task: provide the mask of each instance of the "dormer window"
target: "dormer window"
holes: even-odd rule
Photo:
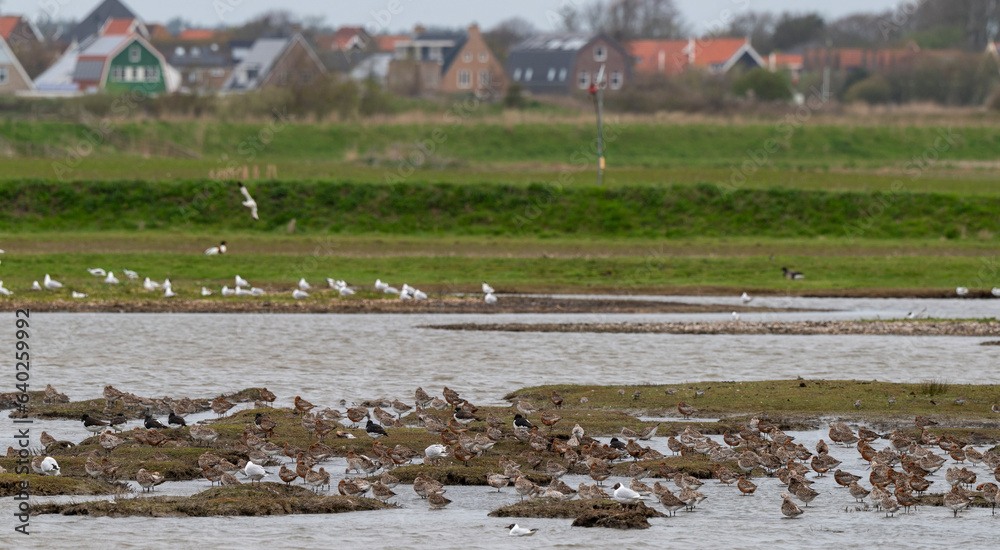
[[[129,50],[129,63],[138,63],[141,58],[141,48],[137,45],[132,45]]]
[[[594,60],[597,62],[601,62],[606,61],[607,57],[607,52],[606,48],[602,45],[598,45],[594,47]]]
[[[185,51],[184,47],[180,46],[177,46],[175,50],[175,55],[179,56],[183,56],[185,55]]]

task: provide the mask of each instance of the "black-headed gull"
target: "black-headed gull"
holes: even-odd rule
[[[408,291],[404,290],[399,293],[399,299],[404,300],[410,300],[413,298],[411,294]]]
[[[38,291],[42,290],[42,288],[39,282],[34,280],[32,285],[31,290]]]
[[[404,283],[401,288],[401,292],[403,292],[411,295],[414,294],[414,293],[416,289],[408,284]]]
[[[41,463],[41,470],[44,475],[56,476],[60,475],[60,468],[57,462],[54,458],[50,457],[46,457]]]
[[[996,287],[991,288],[991,292],[992,296],[996,297],[1000,297],[1000,288]]]
[[[209,289],[203,286],[201,289],[201,295],[203,296],[207,296],[212,295],[213,292]]]
[[[738,313],[734,311],[733,311],[731,315],[732,320],[735,321],[739,321],[740,319],[740,317]]]
[[[497,302],[497,298],[494,294],[490,293],[489,293],[487,294],[486,294],[484,299],[487,304],[493,304]]]
[[[85,298],[89,296],[85,293],[80,292],[76,291],[72,291],[71,294],[72,298]]]
[[[960,286],[956,288],[956,294],[959,296],[966,296],[970,293],[969,292],[968,288]]]
[[[617,482],[613,488],[613,499],[624,504],[634,504],[642,500],[646,500],[646,497],[633,490],[618,483]]]
[[[168,290],[172,289],[172,284],[170,280],[166,278],[162,284],[163,288]]]
[[[109,284],[119,284],[120,281],[114,276],[114,272],[112,271],[113,272],[109,272],[104,280],[104,283]]]
[[[299,300],[305,298],[309,296],[309,294],[299,289],[294,289],[292,295],[294,299]]]
[[[298,288],[303,291],[312,289],[311,288],[311,286],[304,278],[300,278],[300,280],[298,283]]]
[[[754,298],[750,296],[745,292],[743,292],[741,298],[741,302],[744,304],[750,303],[753,299]]]
[[[125,276],[131,280],[134,280],[138,278],[138,273],[132,270],[127,269],[123,268],[123,273]]]
[[[533,528],[529,529],[520,527],[517,523],[511,524],[506,527],[509,531],[509,536],[531,536],[539,530],[537,528]]]
[[[1,279],[0,281],[0,295],[4,295],[8,296],[14,294],[10,290],[5,288],[3,285],[3,281]]]
[[[383,292],[389,287],[388,283],[383,282],[379,279],[377,279],[374,286],[375,290]]]
[[[250,294],[255,297],[263,296],[266,292],[263,289],[255,287],[250,288]]]
[[[350,296],[355,294],[354,290],[345,286],[340,288],[339,287],[338,291],[340,295],[345,297]]]
[[[252,198],[247,189],[242,183],[243,182],[238,182],[239,189],[245,199],[241,204],[251,210],[250,211],[251,216],[255,221],[259,220],[257,204],[253,198]]]
[[[449,448],[441,444],[433,444],[425,448],[425,456],[432,459],[438,457],[447,456],[448,449]]]
[[[92,275],[96,277],[102,277],[106,276],[106,271],[101,268],[87,268],[87,271]]]
[[[62,283],[59,282],[52,279],[49,274],[45,274],[43,282],[44,287],[51,290],[58,289],[63,287]]]
[[[169,285],[164,287],[165,292],[164,293],[164,297],[167,298],[175,297],[177,295],[176,294]]]
[[[422,291],[418,289],[415,289],[413,293],[413,298],[417,300],[425,300],[428,298],[427,294]]]
[[[160,287],[160,284],[152,280],[148,277],[146,277],[143,282],[143,288],[148,291],[153,291]]]
[[[219,245],[211,247],[205,250],[204,255],[216,255],[225,254],[227,247],[227,242],[222,240]]]
[[[253,295],[252,290],[239,287],[236,287],[235,292],[236,297],[242,297],[251,296]]]
[[[250,286],[249,282],[248,281],[237,274],[235,277],[235,286],[238,287],[246,287]]]
[[[387,294],[400,294],[400,290],[396,288],[391,286],[387,286],[387,287],[383,289],[383,292]]]
[[[260,482],[260,480],[267,476],[267,472],[262,466],[255,464],[251,461],[248,461],[244,469],[245,476],[250,479],[252,485],[253,480]]]
[[[221,290],[221,294],[225,297],[229,297],[235,295],[236,291],[227,287],[229,286],[223,286]]]
[[[494,288],[485,282],[483,282],[482,285],[482,291],[486,294],[491,294],[495,293],[495,292]]]

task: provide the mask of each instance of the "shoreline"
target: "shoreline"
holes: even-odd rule
[[[1000,321],[920,321],[899,320],[895,321],[806,321],[784,322],[750,322],[740,321],[704,322],[622,323],[509,323],[497,324],[475,323],[462,323],[442,325],[426,325],[420,328],[448,330],[518,332],[607,333],[653,334],[740,335],[856,335],[1000,337]]]

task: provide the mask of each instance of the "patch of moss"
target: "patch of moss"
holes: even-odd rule
[[[573,526],[592,527],[602,527],[624,529],[642,529],[649,528],[648,517],[666,517],[664,514],[641,503],[627,507],[617,502],[606,500],[581,500],[559,501],[551,499],[532,499],[499,508],[490,512],[489,517],[550,518],[574,519]]]
[[[97,495],[112,494],[129,490],[126,484],[118,483],[109,483],[92,479],[88,477],[84,478],[64,476],[42,476],[31,474],[20,475],[11,473],[2,473],[0,477],[0,497],[8,497],[21,493],[21,482],[25,481],[29,484],[28,493],[32,496],[77,495]]]

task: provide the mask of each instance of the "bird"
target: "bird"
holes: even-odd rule
[[[969,293],[969,289],[966,287],[960,286],[956,288],[956,294],[961,297],[967,296]]]
[[[148,490],[148,491],[152,491],[154,486],[156,485],[153,475],[144,468],[140,468],[136,475],[136,480],[142,488],[144,492]]]
[[[346,297],[351,296],[355,294],[354,290],[345,286],[338,288],[338,292],[341,296]]]
[[[251,196],[249,192],[242,182],[238,182],[239,189],[245,199],[241,204],[249,209],[251,217],[254,221],[259,221],[258,212],[258,207],[256,201]]]
[[[698,412],[698,409],[689,405],[682,401],[679,401],[677,405],[678,410],[683,416],[688,417]]]
[[[485,282],[483,282],[482,285],[482,290],[484,294],[491,294],[495,293],[495,289],[491,286]]]
[[[152,280],[148,277],[146,277],[143,282],[143,288],[147,291],[151,291],[155,290],[160,287],[160,284]]]
[[[206,426],[194,425],[190,428],[189,432],[192,437],[197,440],[209,442],[213,441],[220,435],[215,430]]]
[[[104,269],[100,268],[87,268],[87,271],[92,275],[96,277],[102,277],[106,276],[106,273]]]
[[[509,536],[531,536],[535,534],[538,530],[538,528],[525,528],[521,527],[516,523],[507,526],[506,528],[509,529]]]
[[[303,291],[312,289],[311,288],[311,286],[304,278],[300,278],[300,280],[298,283],[298,288]]]
[[[737,312],[733,311],[731,314],[731,317],[733,321],[737,322],[740,320],[740,316]]]
[[[855,400],[853,405],[854,407],[854,408],[858,409],[860,408],[862,403],[860,399],[856,400]]]
[[[309,296],[309,294],[297,288],[295,289],[294,289],[292,293],[292,297],[297,300],[300,300]]]
[[[750,296],[745,292],[743,292],[741,296],[741,303],[746,304],[750,303],[753,299],[754,298]]]
[[[203,286],[201,288],[201,296],[209,296],[213,294],[213,291]]]
[[[250,285],[248,281],[237,274],[234,279],[235,283],[234,288],[244,287],[249,287]]]
[[[260,482],[267,474],[266,470],[261,466],[253,463],[252,460],[249,460],[244,468],[244,475],[251,480],[251,485],[253,481]]]
[[[484,299],[485,303],[490,304],[494,304],[498,301],[497,297],[493,294],[486,294]]]
[[[428,493],[427,499],[429,503],[433,509],[442,509],[452,502],[451,500],[445,497],[439,492],[435,492]]]
[[[219,245],[211,247],[205,250],[204,255],[218,255],[225,254],[227,250],[227,242],[222,240]]]
[[[804,279],[804,274],[798,271],[788,269],[787,267],[781,267],[782,271],[785,278],[793,280]]]
[[[78,298],[76,299],[84,298],[88,297],[88,294],[76,291],[72,291],[71,294],[72,298]]]
[[[41,461],[41,473],[45,475],[54,476],[60,475],[60,468],[57,462],[53,457],[47,457]]]
[[[122,272],[128,279],[133,280],[137,279],[138,277],[138,273],[132,270],[126,269],[128,268],[123,268]]]
[[[176,295],[177,294],[173,291],[171,287],[165,287],[164,292],[164,297],[167,298],[175,297]]]
[[[994,413],[1000,413],[1000,405],[999,405],[995,403],[991,405],[991,411]]]
[[[83,422],[84,427],[89,431],[96,434],[103,431],[108,424],[107,422],[91,417],[87,414],[83,414],[81,418]]]
[[[513,422],[513,428],[525,428],[530,430],[535,427],[534,425],[520,414],[515,414]]]
[[[441,444],[432,444],[425,449],[425,456],[430,459],[447,456],[448,447]]]
[[[617,482],[613,488],[613,499],[623,504],[635,504],[642,500],[646,500],[648,498],[635,491]]]
[[[59,282],[52,279],[48,273],[46,273],[43,280],[43,284],[45,288],[52,290],[58,289],[63,287],[62,283]]]
[[[35,291],[39,291],[43,289],[42,288],[38,281],[33,281],[32,285],[31,290]]]
[[[176,425],[182,427],[186,426],[186,422],[185,419],[179,416],[171,411],[168,417],[168,425]]]
[[[991,290],[991,295],[995,297],[1000,297],[1000,288],[994,286]]]
[[[3,286],[3,281],[0,281],[0,294],[9,296],[13,294],[13,292]]]
[[[106,284],[119,284],[120,280],[115,277],[113,270],[112,272],[109,272],[103,282]]]
[[[373,422],[369,419],[366,425],[366,433],[373,439],[379,439],[377,438],[389,436],[383,427]]]
[[[781,511],[783,515],[789,518],[795,518],[803,513],[802,509],[799,507],[792,501],[787,493],[782,493],[781,496],[783,500]]]
[[[125,440],[112,434],[110,430],[106,430],[100,437],[99,444],[110,453],[112,451],[119,446],[125,443]]]
[[[226,285],[224,285],[221,290],[221,295],[224,297],[229,297],[235,295],[236,293],[235,289],[231,289]],[[203,294],[204,296],[204,292],[203,290]]]
[[[145,417],[144,425],[147,430],[152,429],[167,429],[161,422],[154,418],[151,414],[147,414]]]
[[[307,413],[313,409],[316,406],[304,399],[299,396],[295,396],[294,401],[294,406],[296,410],[303,413]]]

